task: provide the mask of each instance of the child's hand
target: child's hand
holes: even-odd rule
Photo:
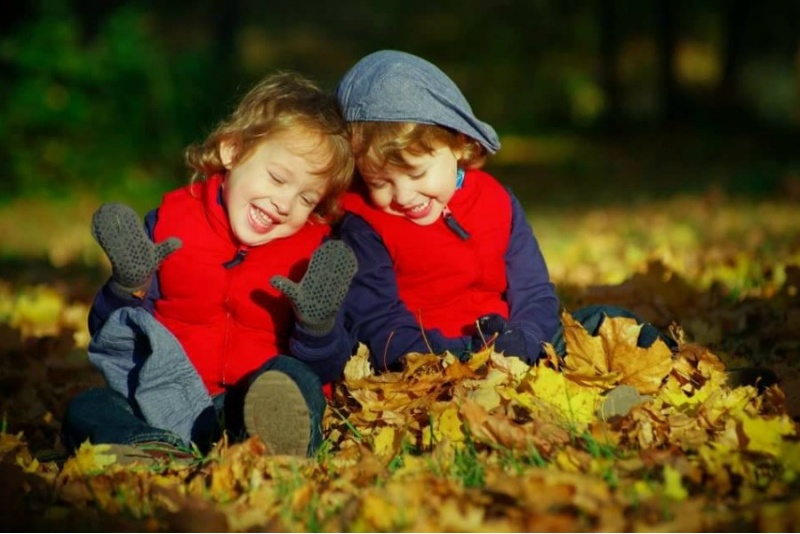
[[[271,280],[271,284],[291,300],[297,318],[301,325],[312,333],[321,335],[330,332],[333,327],[336,315],[344,299],[351,281],[357,270],[357,262],[354,254],[344,242],[337,240],[329,240],[322,244],[313,254],[307,271],[300,282],[296,283],[283,276],[274,276]]]
[[[498,335],[507,329],[507,320],[498,314],[493,313],[482,316],[476,321],[476,330],[472,337],[472,350],[477,352],[494,342]]]
[[[107,255],[112,265],[112,288],[123,294],[130,295],[145,290],[151,276],[161,262],[170,254],[182,246],[180,239],[170,238],[156,245],[148,237],[138,216],[130,207],[116,203],[102,204],[93,215],[92,224],[92,234]]]
[[[503,332],[499,334],[495,341],[494,350],[498,352],[502,352],[505,356],[516,356],[527,363],[533,364],[538,360],[539,352],[539,347],[530,347],[527,339],[522,330],[509,325]]]
[[[481,316],[477,321],[477,331],[472,337],[473,350],[477,351],[481,348],[494,343],[494,350],[508,356],[517,356],[531,365],[538,360],[539,352],[539,343],[526,336],[524,331],[510,323],[500,315],[495,313]]]

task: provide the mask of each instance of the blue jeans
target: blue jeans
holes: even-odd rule
[[[643,324],[636,345],[641,348],[649,348],[657,339],[661,339],[673,352],[677,350],[677,343],[672,339],[664,335],[657,329],[632,312],[624,308],[611,305],[590,305],[571,312],[572,317],[584,327],[590,335],[596,336],[605,317],[614,318],[619,317],[635,319],[638,324]],[[566,355],[566,348],[564,337],[563,325],[560,321],[558,328],[551,341],[556,353],[562,357]]]
[[[173,432],[156,428],[147,424],[142,416],[136,413],[134,406],[121,394],[108,387],[88,390],[79,394],[68,403],[61,430],[61,440],[66,449],[72,454],[86,439],[96,444],[103,443],[136,444],[146,442],[165,442],[178,447],[184,446],[182,439]]]
[[[62,443],[71,453],[87,440],[96,443],[134,444],[154,441],[165,442],[180,447],[184,445],[180,437],[173,432],[155,427],[147,423],[134,402],[110,388],[98,388],[83,392],[69,402],[62,424],[61,435]],[[322,441],[321,423],[326,404],[320,380],[314,371],[301,361],[289,356],[280,355],[270,360],[244,380],[242,386],[233,386],[227,392],[213,398],[213,407],[209,407],[200,414],[192,429],[192,439],[201,451],[207,451],[220,436],[224,428],[235,440],[245,437],[242,413],[244,397],[248,386],[260,374],[270,370],[283,372],[293,379],[301,391],[308,406],[312,425],[311,440],[315,450]]]
[[[177,435],[186,446],[197,438],[194,428],[202,414],[213,412],[213,402],[199,374],[185,353],[179,341],[149,312],[143,308],[123,307],[114,311],[94,334],[88,348],[89,359],[105,378],[108,387],[129,401],[134,412],[152,427],[168,430]]]

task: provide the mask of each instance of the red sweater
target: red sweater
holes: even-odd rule
[[[474,330],[474,322],[480,316],[493,312],[509,318],[509,305],[504,295],[508,286],[505,257],[511,235],[512,217],[511,199],[507,190],[493,178],[481,170],[468,171],[463,186],[448,204],[456,221],[471,234],[469,239],[461,239],[441,219],[428,226],[420,226],[402,217],[387,214],[374,208],[357,192],[348,193],[345,198],[345,209],[364,218],[380,236],[392,259],[400,298],[426,329],[437,328],[446,336],[469,336]]]
[[[202,378],[211,396],[220,393],[276,355],[289,353],[289,339],[294,323],[294,315],[289,300],[270,285],[269,280],[273,275],[282,275],[298,282],[305,272],[311,255],[330,231],[330,226],[308,222],[297,234],[285,239],[278,239],[248,250],[237,243],[231,232],[227,216],[219,199],[221,176],[216,176],[203,183],[197,183],[166,194],[160,207],[154,233],[155,243],[176,235],[184,245],[164,261],[158,271],[160,295],[154,306],[155,315],[178,339]],[[245,254],[242,261],[228,267],[224,266],[238,254]]]

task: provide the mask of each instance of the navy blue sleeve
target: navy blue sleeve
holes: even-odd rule
[[[313,369],[320,378],[323,384],[330,383],[341,377],[345,366],[353,351],[353,344],[349,335],[343,325],[343,307],[337,315],[333,330],[326,335],[313,334],[305,330],[299,323],[295,323],[290,342],[290,348],[291,354]]]
[[[124,295],[114,289],[109,278],[96,295],[89,313],[88,322],[90,335],[94,336],[97,331],[114,311],[123,307],[142,307],[151,312],[153,308],[153,303],[161,296],[157,276],[153,276],[147,293],[142,300],[131,295]],[[145,218],[145,230],[149,238],[153,241],[154,229],[157,219],[157,208],[149,212]]]
[[[509,191],[512,203],[512,228],[508,248],[505,255],[506,270],[508,285],[506,296],[510,310],[509,324],[525,333],[527,347],[539,347],[542,342],[550,342],[560,322],[559,311],[559,303],[554,286],[550,280],[545,260],[523,209],[517,198]]]
[[[340,233],[341,239],[352,248],[358,262],[358,270],[344,303],[344,326],[350,334],[354,345],[361,341],[367,345],[377,370],[381,371],[393,367],[401,357],[410,352],[433,353],[451,352],[457,355],[470,348],[470,337],[447,338],[438,329],[428,329],[423,331],[415,317],[400,299],[392,260],[379,235],[365,220],[355,214],[347,214],[341,224]]]

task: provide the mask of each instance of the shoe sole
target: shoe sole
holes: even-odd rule
[[[246,430],[250,436],[258,436],[266,445],[272,454],[281,455],[307,456],[311,432],[310,415],[305,399],[295,382],[286,374],[276,371],[267,371],[258,377],[250,387],[245,397],[244,410],[244,419]]]

